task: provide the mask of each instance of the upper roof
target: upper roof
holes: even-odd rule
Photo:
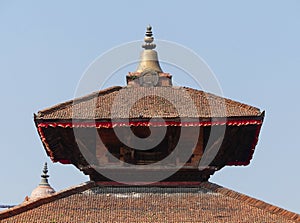
[[[99,186],[92,182],[89,182],[38,200],[26,202],[13,208],[0,212],[0,218],[1,222],[65,222],[176,222],[212,222],[216,223],[231,222],[272,222],[291,223],[300,222],[300,215],[233,191],[208,182],[202,183],[195,185],[176,187],[167,186],[137,187],[109,187]]]
[[[160,66],[157,53],[154,49],[157,46],[153,43],[152,28],[149,25],[144,39],[145,43],[141,46],[145,49],[141,53],[140,61],[137,70],[126,75],[127,87],[113,87],[93,93],[89,95],[56,105],[50,108],[40,111],[36,117],[36,120],[65,120],[78,119],[99,120],[122,119],[165,118],[169,119],[184,118],[202,118],[253,117],[262,116],[259,109],[242,103],[231,100],[209,93],[203,91],[185,87],[176,87],[172,86],[172,75],[163,72]]]
[[[259,109],[242,103],[220,97],[213,94],[190,88],[184,87],[174,87],[170,86],[168,87],[113,87],[76,99],[68,101],[38,112],[36,119],[48,120],[94,119],[104,119],[119,118],[123,119],[130,118],[176,118],[180,117],[199,118],[226,117],[245,117],[262,116]],[[116,112],[112,113],[112,108],[118,108]],[[191,101],[196,110],[191,109]]]

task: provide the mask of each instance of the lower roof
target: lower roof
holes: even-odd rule
[[[212,183],[206,182],[177,186],[172,185],[138,186],[101,186],[93,182],[89,182],[84,184],[62,191],[41,199],[29,202],[25,202],[19,206],[0,212],[0,218],[1,222],[96,222],[207,222],[274,222],[300,222],[300,215],[280,208],[225,188]]]

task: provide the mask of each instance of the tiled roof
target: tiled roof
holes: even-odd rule
[[[36,201],[26,203],[0,213],[0,218],[1,222],[16,222],[20,223],[25,222],[70,222],[74,223],[79,222],[186,222],[203,222],[207,223],[236,222],[243,222],[247,223],[252,222],[278,222],[285,223],[300,222],[300,215],[285,210],[239,193],[230,190],[208,182],[200,183],[198,185],[179,187],[160,187],[156,186],[140,187],[121,187],[99,186],[92,182],[87,184],[66,190]]]
[[[113,87],[92,94],[57,105],[39,112],[36,118],[41,119],[55,120],[60,119],[109,119],[112,117],[111,108],[117,108],[117,113],[113,114],[113,118],[128,118],[128,113],[130,118],[151,118],[156,117],[171,118],[184,117],[197,118],[226,117],[257,116],[262,115],[259,109],[251,106],[228,99],[223,98],[212,94],[190,88],[182,87]],[[195,106],[195,110],[191,109],[191,101]],[[227,106],[224,110],[222,105]]]

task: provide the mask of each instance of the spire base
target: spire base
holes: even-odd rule
[[[150,69],[157,72],[163,72],[158,61],[158,55],[156,51],[154,50],[147,50],[147,49],[143,51],[142,50],[140,62],[136,71],[137,72],[142,72],[149,69],[150,71]]]

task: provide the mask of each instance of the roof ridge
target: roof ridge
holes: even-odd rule
[[[295,213],[279,207],[268,203],[263,201],[256,198],[251,197],[242,193],[238,192],[232,190],[214,183],[208,182],[204,182],[200,185],[207,189],[221,194],[238,200],[248,204],[254,207],[261,209],[270,213],[278,215],[283,217],[289,220],[293,220],[299,222],[300,222],[300,214]]]
[[[16,206],[3,211],[0,211],[0,220],[2,220],[19,214],[26,211],[36,208],[40,206],[54,201],[58,199],[64,198],[72,195],[76,193],[79,193],[96,186],[95,182],[91,181],[89,181],[84,183],[68,188],[47,196],[31,201],[27,201],[20,204]]]

